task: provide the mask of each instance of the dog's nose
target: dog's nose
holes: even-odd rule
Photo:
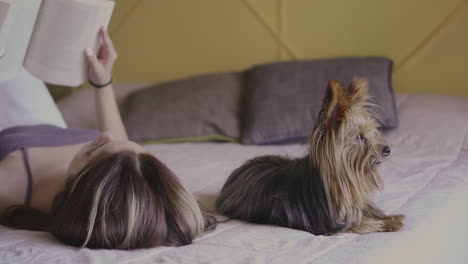
[[[385,156],[389,156],[391,152],[391,148],[388,146],[384,146],[382,149],[382,151]]]

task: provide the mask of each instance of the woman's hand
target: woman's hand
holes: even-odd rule
[[[88,80],[96,85],[102,85],[110,82],[112,77],[112,71],[114,63],[118,56],[112,41],[105,28],[101,27],[99,31],[99,37],[101,41],[101,44],[97,52],[97,57],[90,48],[86,49],[86,56],[88,63]]]

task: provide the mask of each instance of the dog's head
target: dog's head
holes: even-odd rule
[[[348,163],[349,167],[364,172],[375,167],[385,158],[390,155],[391,148],[386,145],[384,140],[379,130],[379,126],[375,119],[376,115],[369,109],[372,105],[369,101],[368,88],[368,84],[367,80],[360,78],[355,78],[347,90],[342,84],[337,81],[333,80],[329,82],[326,94],[313,135],[311,147],[319,152],[326,151],[332,162],[343,162]]]
[[[381,134],[378,130],[379,126],[375,119],[375,114],[370,110],[372,105],[369,101],[368,86],[367,80],[360,78],[354,78],[347,90],[339,81],[330,80],[321,110],[310,141],[311,157],[314,162],[326,176],[324,180],[329,187],[337,190],[333,191],[335,200],[346,198],[353,198],[354,202],[369,195],[382,186],[382,181],[376,167],[382,160],[390,154],[390,147],[386,145]]]

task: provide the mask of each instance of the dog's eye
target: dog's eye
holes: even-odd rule
[[[356,139],[357,141],[365,143],[366,142],[366,138],[361,134],[358,134],[356,137]]]

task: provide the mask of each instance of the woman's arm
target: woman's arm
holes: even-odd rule
[[[117,139],[127,140],[128,137],[119,112],[111,82],[113,64],[117,58],[117,54],[113,45],[112,41],[104,28],[101,28],[99,32],[102,44],[97,53],[97,57],[90,49],[86,50],[88,65],[89,80],[92,85],[99,88],[94,88],[95,92],[96,114],[97,114],[98,128],[102,131],[109,131]],[[103,87],[99,87],[108,83],[110,83]]]
[[[115,98],[113,88],[111,84],[107,86],[99,89],[95,89],[95,99],[97,116],[98,128],[102,131],[109,131],[116,139],[129,140],[119,112]]]

